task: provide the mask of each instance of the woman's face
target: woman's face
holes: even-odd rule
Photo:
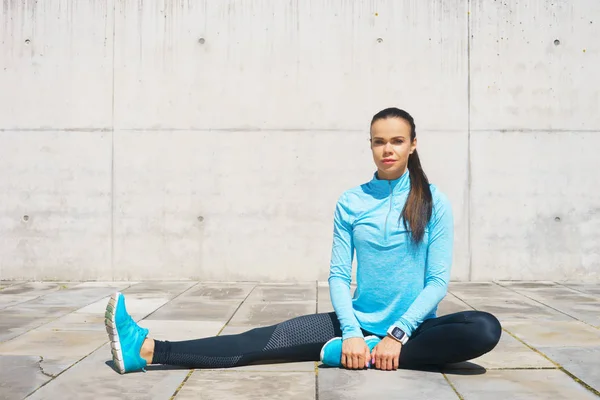
[[[417,142],[416,138],[412,143],[410,139],[411,131],[410,125],[406,120],[399,118],[388,118],[375,121],[371,127],[371,148],[374,161],[377,167],[379,179],[393,180],[399,178],[406,171],[409,155],[413,153],[416,148]]]

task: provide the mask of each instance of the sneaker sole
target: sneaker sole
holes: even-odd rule
[[[125,370],[122,351],[118,332],[116,328],[116,320],[115,322],[118,301],[121,294],[119,293],[114,293],[110,298],[105,310],[105,325],[110,341],[113,364],[120,374],[124,374]]]

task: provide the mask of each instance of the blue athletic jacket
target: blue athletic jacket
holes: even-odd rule
[[[399,217],[410,191],[410,178],[408,169],[398,180],[379,180],[376,173],[371,181],[342,193],[336,205],[329,281],[332,303],[341,325],[344,339],[363,336],[360,328],[379,336],[386,336],[389,327],[395,325],[401,328],[410,336],[424,320],[435,317],[438,304],[447,292],[453,255],[453,218],[451,206],[445,195],[432,184],[433,208],[432,217],[426,229],[424,240],[416,245],[411,242],[410,234]],[[356,252],[356,274],[357,288],[352,298],[350,288],[354,252]]]

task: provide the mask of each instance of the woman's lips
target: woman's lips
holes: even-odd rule
[[[390,159],[384,159],[383,162],[385,164],[392,164],[396,162],[396,160]]]

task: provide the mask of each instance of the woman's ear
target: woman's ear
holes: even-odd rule
[[[415,150],[416,152],[417,146],[417,138],[415,137],[411,144],[411,147],[410,154],[413,154]]]

